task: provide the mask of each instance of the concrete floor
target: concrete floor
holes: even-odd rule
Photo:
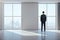
[[[0,40],[60,40],[60,31],[56,30],[49,30],[45,32],[41,32],[40,30],[0,30]]]

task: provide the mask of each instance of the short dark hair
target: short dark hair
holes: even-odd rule
[[[43,10],[42,13],[45,13]]]

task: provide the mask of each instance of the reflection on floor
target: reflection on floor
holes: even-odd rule
[[[41,32],[40,30],[0,30],[0,40],[60,40],[60,31],[56,30],[49,30],[45,32]]]

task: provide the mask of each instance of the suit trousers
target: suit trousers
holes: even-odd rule
[[[43,31],[43,29],[44,29],[44,31],[46,31],[46,25],[45,25],[46,23],[45,22],[41,22],[41,31]],[[44,28],[43,28],[44,27]]]

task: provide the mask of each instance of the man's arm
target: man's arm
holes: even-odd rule
[[[47,21],[47,16],[45,16],[45,21]]]

